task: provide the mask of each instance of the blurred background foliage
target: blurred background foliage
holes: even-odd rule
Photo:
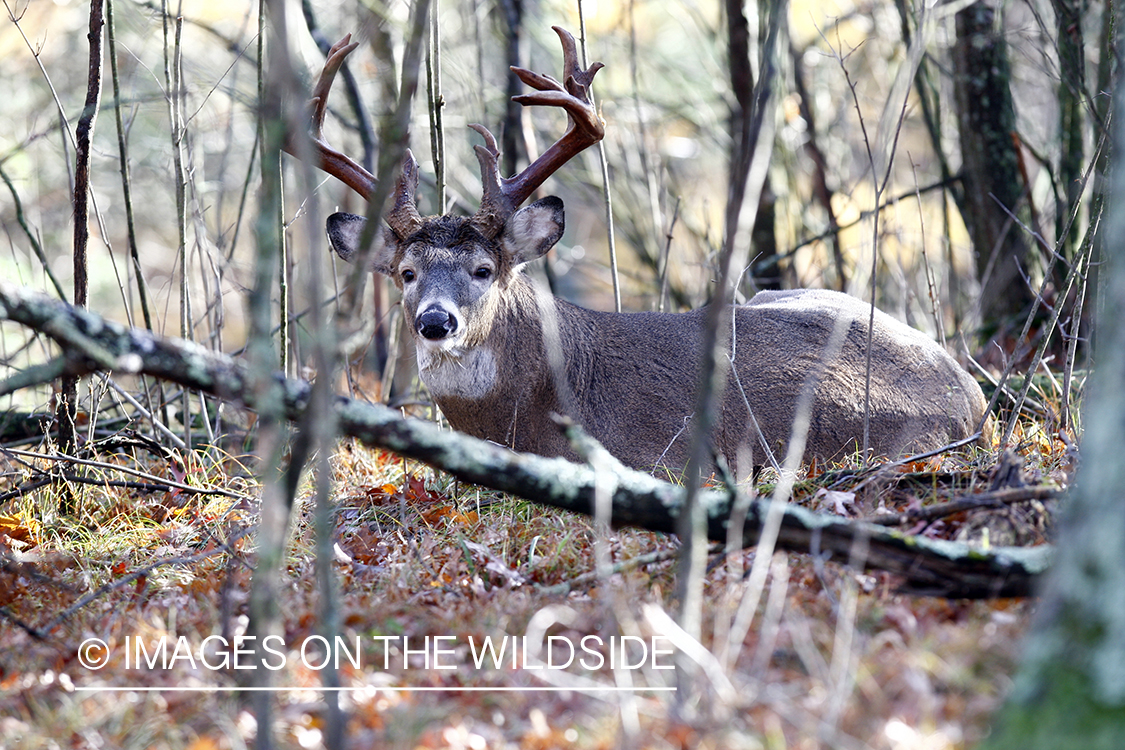
[[[992,339],[1011,352],[1013,331],[1045,275],[1051,248],[1070,261],[1091,220],[1090,199],[1100,188],[1100,172],[1083,181],[1101,137],[1109,57],[1101,3],[1070,6],[1066,0],[929,5],[907,0],[811,3],[795,0],[785,14],[767,115],[776,126],[769,173],[761,204],[742,217],[758,217],[742,293],[765,287],[833,287],[868,297],[874,268],[877,303],[897,317],[950,342],[960,332],[974,352]],[[256,56],[257,4],[190,0],[167,8],[184,19],[179,48],[156,3],[118,0],[114,6],[121,99],[142,275],[153,299],[154,328],[178,336],[183,289],[192,296],[189,332],[197,340],[230,352],[245,343],[244,301],[255,254],[257,83]],[[730,69],[728,12],[744,10],[753,80],[761,79],[765,10],[749,4],[686,0],[583,3],[589,58],[607,63],[595,82],[595,97],[607,122],[606,150],[625,310],[689,309],[709,300],[720,248],[737,96]],[[73,131],[85,97],[89,5],[64,0],[5,0],[6,19],[0,24],[0,167],[8,184],[0,187],[0,221],[7,243],[0,262],[5,277],[30,286],[52,288],[30,238],[36,239],[63,290],[71,290]],[[475,210],[481,187],[468,123],[482,122],[500,137],[509,170],[554,141],[565,126],[560,112],[510,106],[509,62],[554,75],[561,69],[553,24],[579,32],[578,3],[551,0],[439,0],[438,13],[448,206],[436,206],[424,79],[415,103],[410,144],[423,167],[422,212]],[[326,133],[333,146],[371,165],[381,118],[391,110],[409,11],[407,2],[309,0],[289,5],[290,42],[311,82],[324,60],[310,30],[329,43],[351,32],[362,45],[348,60],[357,85],[359,108],[350,104],[337,83]],[[960,26],[968,12],[982,9],[1007,64],[1012,102],[1008,153],[985,155],[984,171],[1004,178],[1013,202],[997,235],[973,234],[967,196],[993,195],[993,209],[1006,198],[962,175],[965,130],[956,101],[981,43]],[[91,308],[140,326],[136,274],[129,262],[109,64],[94,138],[92,165]],[[568,231],[542,270],[558,294],[591,307],[612,309],[600,167],[591,149],[544,185],[567,202]],[[334,290],[311,290],[307,264],[330,253],[318,223],[330,210],[364,211],[360,198],[324,175],[311,195],[286,156],[284,208],[293,317]],[[166,69],[181,57],[185,205],[185,263],[180,256]],[[1019,255],[1019,275],[989,287],[1008,254]],[[883,206],[876,242],[870,218],[876,197],[873,163]],[[391,289],[381,280],[376,314],[393,311]],[[987,112],[1002,106],[978,92],[967,96]],[[289,342],[301,362],[300,324]],[[371,356],[386,361],[386,345]],[[882,183],[886,155],[894,157]]]

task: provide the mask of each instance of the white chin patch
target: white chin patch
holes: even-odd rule
[[[443,338],[439,340],[429,340],[417,334],[414,338],[419,357],[420,365],[424,358],[447,356],[461,356],[460,336]]]
[[[473,400],[483,399],[492,391],[496,383],[497,369],[495,357],[491,350],[483,347],[464,350],[442,347],[439,342],[426,342],[429,346],[418,348],[418,360],[420,376],[435,398],[456,397]]]

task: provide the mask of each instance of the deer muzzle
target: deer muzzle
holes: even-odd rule
[[[427,340],[436,341],[443,339],[453,334],[457,329],[458,325],[456,317],[452,314],[440,308],[432,307],[421,314],[416,320],[417,331]]]

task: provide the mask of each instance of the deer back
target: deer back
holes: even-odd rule
[[[753,450],[756,464],[768,463],[768,448],[779,462],[783,459],[803,393],[810,401],[804,458],[826,461],[841,458],[862,447],[865,409],[869,410],[869,448],[877,455],[892,457],[939,448],[972,435],[982,425],[987,405],[979,385],[944,349],[926,335],[876,309],[873,315],[869,304],[845,294],[823,290],[761,291],[734,315],[734,375],[726,396],[720,439],[726,453],[748,446]],[[870,389],[868,397],[867,376],[869,319],[872,323],[870,342]]]

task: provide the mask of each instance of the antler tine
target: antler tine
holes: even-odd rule
[[[474,147],[480,167],[482,179],[482,198],[479,210],[473,218],[473,223],[487,236],[496,236],[517,205],[512,205],[504,191],[504,181],[499,172],[499,152],[495,137],[487,128],[479,124],[470,124],[469,127],[480,134],[485,139],[485,144]]]
[[[475,147],[481,166],[484,191],[480,210],[472,220],[486,235],[495,236],[515,209],[551,175],[572,158],[604,137],[604,123],[589,98],[589,88],[597,72],[604,66],[598,61],[583,71],[578,61],[577,45],[573,35],[555,25],[563,50],[563,84],[549,76],[516,67],[510,68],[526,84],[538,92],[516,96],[512,99],[524,106],[537,105],[560,107],[568,113],[568,127],[562,136],[521,173],[510,178],[500,178],[498,170],[498,153],[493,135],[481,126],[470,126],[486,138],[486,145]]]
[[[322,129],[327,106],[327,100],[336,75],[348,55],[359,46],[359,42],[351,42],[351,34],[348,34],[330,48],[320,75],[312,93],[310,101],[312,105],[310,132],[316,140],[322,141]]]
[[[410,149],[406,149],[401,172],[396,182],[395,190],[392,198],[393,204],[385,218],[386,222],[400,239],[405,239],[416,232],[421,226],[423,222],[416,205],[416,191],[419,181],[418,164]]]
[[[345,183],[366,200],[370,199],[376,184],[375,177],[351,158],[331,147],[324,139],[322,129],[327,106],[327,99],[337,73],[348,54],[358,47],[358,43],[352,43],[350,33],[334,45],[329,52],[309,103],[311,107],[309,135],[317,158],[317,167]],[[285,151],[298,158],[302,157],[300,145],[292,133],[286,137],[283,147]]]

